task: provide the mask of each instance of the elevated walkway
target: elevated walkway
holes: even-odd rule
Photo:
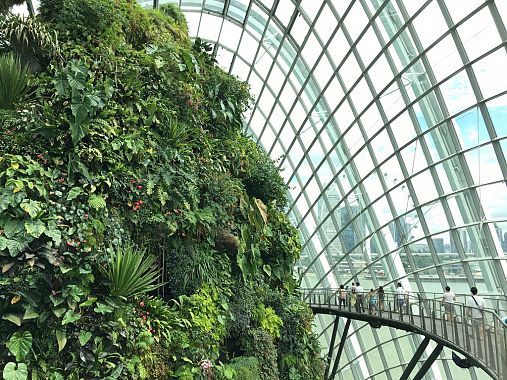
[[[406,297],[401,310],[396,301],[396,294],[386,292],[383,304],[378,301],[375,309],[368,309],[368,298],[365,292],[363,301],[364,309],[359,308],[357,303],[353,308],[348,299],[345,305],[340,305],[337,289],[301,289],[303,299],[309,304],[315,314],[328,314],[347,319],[332,370],[331,369],[339,318],[336,318],[330,345],[325,379],[334,379],[337,372],[340,358],[347,335],[351,320],[358,320],[366,322],[375,328],[387,326],[423,335],[425,338],[412,359],[407,365],[400,380],[408,379],[431,339],[438,344],[416,374],[410,378],[414,380],[422,379],[445,346],[465,356],[470,365],[481,368],[494,379],[501,380],[507,379],[507,326],[501,320],[495,310],[483,309],[479,320],[471,318],[473,308],[460,304],[454,304],[454,312],[451,318],[447,316],[448,322],[444,317],[444,311],[440,300],[417,297]]]

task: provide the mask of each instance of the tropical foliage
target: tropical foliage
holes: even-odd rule
[[[0,57],[1,92],[7,100],[0,103],[0,369],[4,379],[276,379],[321,379],[322,363],[309,309],[298,297],[292,269],[300,253],[299,237],[284,212],[287,189],[275,165],[255,142],[245,135],[242,115],[251,102],[248,85],[218,69],[206,43],[189,39],[185,19],[176,7],[168,5],[158,10],[144,10],[132,0],[42,0],[38,18],[23,19],[7,14],[0,21],[7,26],[0,35]]]

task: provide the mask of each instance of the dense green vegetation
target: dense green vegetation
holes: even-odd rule
[[[7,14],[0,16],[0,318],[0,370],[5,380],[46,379],[303,379],[314,380],[323,377],[317,339],[311,332],[312,313],[298,298],[292,267],[301,252],[297,232],[284,214],[286,188],[274,164],[244,132],[242,114],[250,104],[249,87],[216,67],[205,42],[190,42],[184,17],[174,6],[148,11],[129,0],[42,0],[38,19],[23,19]],[[12,2],[2,2],[2,12]],[[164,299],[155,295],[163,288]]]

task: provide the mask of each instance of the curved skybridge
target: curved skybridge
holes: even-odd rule
[[[481,309],[481,318],[472,319],[473,308],[477,317],[477,308],[468,307],[461,303],[455,303],[453,316],[446,316],[441,299],[430,299],[415,295],[405,295],[400,309],[396,293],[386,292],[382,305],[377,298],[375,307],[369,307],[369,300],[367,291],[363,296],[363,308],[358,307],[358,303],[351,305],[349,293],[345,305],[339,301],[339,289],[321,289],[301,289],[303,299],[307,301],[315,314],[327,314],[336,316],[327,359],[326,379],[334,379],[338,370],[340,359],[352,320],[365,321],[375,328],[388,326],[422,335],[424,339],[412,358],[405,368],[400,380],[412,379],[417,380],[423,378],[445,346],[461,354],[463,358],[455,357],[456,364],[465,368],[471,366],[480,367],[494,379],[502,380],[507,379],[507,325],[503,323],[499,315],[500,309]],[[433,351],[426,359],[416,374],[411,374],[431,340],[437,344]],[[336,337],[340,317],[347,318],[336,355],[334,355]]]

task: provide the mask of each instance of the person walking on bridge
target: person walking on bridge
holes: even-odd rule
[[[455,294],[451,291],[449,286],[446,286],[443,295],[442,299],[442,303],[444,307],[444,318],[446,321],[453,322],[454,306],[454,302],[456,298]]]
[[[345,308],[346,307],[346,303],[347,293],[344,287],[344,285],[340,285],[339,294],[339,307],[341,310],[341,307]]]
[[[384,286],[380,286],[378,290],[378,294],[379,306],[380,311],[384,311],[384,303],[385,293],[383,287]]]
[[[486,306],[484,299],[480,296],[478,296],[478,290],[475,286],[470,289],[471,294],[466,300],[466,306],[468,306],[468,314],[472,320],[472,328],[475,330],[479,329],[479,335],[480,341],[484,339],[483,313],[483,310]]]
[[[349,303],[350,307],[351,308],[355,307],[357,299],[356,285],[355,285],[354,281],[351,286],[350,295],[350,299]]]
[[[403,312],[403,307],[405,300],[405,292],[400,281],[397,284],[397,287],[395,291],[396,293],[396,307],[399,313],[402,314]]]
[[[356,305],[356,311],[361,313],[365,311],[364,302],[365,295],[364,294],[364,290],[362,286],[361,286],[359,282],[357,282],[356,285],[357,302]]]

